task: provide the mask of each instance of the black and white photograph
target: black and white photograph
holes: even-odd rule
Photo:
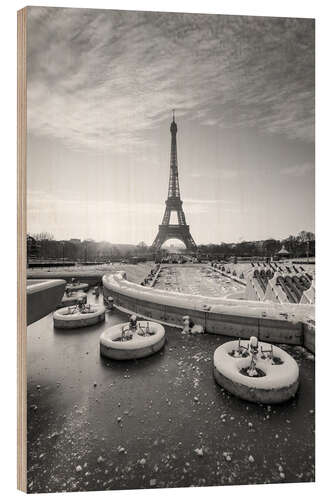
[[[110,10],[35,6],[24,9],[26,37],[26,230],[24,237],[26,285],[26,485],[27,493],[74,492],[315,482],[315,304],[316,287],[315,208],[315,20],[311,18]]]

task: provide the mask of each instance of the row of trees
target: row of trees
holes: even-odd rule
[[[301,231],[296,236],[291,235],[282,240],[270,239],[258,241],[244,241],[237,243],[224,243],[218,244],[200,245],[198,248],[201,254],[207,254],[222,257],[228,257],[232,256],[243,257],[271,257],[277,254],[283,245],[292,257],[315,257],[315,236],[313,232]]]
[[[39,233],[39,234],[29,235],[27,241],[27,247],[28,259],[48,260],[50,259],[68,261],[105,261],[125,259],[133,257],[144,257],[150,255],[150,249],[143,241],[136,245],[118,245],[103,241],[99,242],[89,239],[83,241],[75,239],[56,241],[51,233]],[[291,235],[287,238],[283,240],[270,239],[259,241],[244,241],[237,243],[226,243],[202,245],[198,246],[198,253],[214,257],[227,258],[232,256],[243,257],[270,257],[275,255],[280,250],[283,244],[292,257],[311,257],[315,255],[315,235],[310,232],[302,231],[295,236]]]
[[[99,242],[89,239],[81,241],[77,239],[65,240],[55,240],[52,234],[46,233],[37,233],[39,234],[28,235],[27,242],[27,251],[28,259],[70,261],[82,261],[86,262],[91,261],[102,261],[118,260],[124,258],[128,258],[132,256],[143,256],[148,252],[149,248],[142,241],[139,245],[113,244],[104,241]]]

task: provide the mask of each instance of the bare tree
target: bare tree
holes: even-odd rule
[[[37,241],[52,241],[54,240],[54,236],[52,233],[46,232],[39,232],[41,233],[36,233],[31,236]]]

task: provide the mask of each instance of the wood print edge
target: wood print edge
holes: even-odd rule
[[[27,387],[26,364],[26,341],[27,335],[26,312],[26,146],[27,126],[26,61],[26,31],[27,7],[17,12],[17,488],[22,491],[27,492]]]

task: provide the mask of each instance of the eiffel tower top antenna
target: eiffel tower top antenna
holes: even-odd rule
[[[173,118],[173,122],[175,122],[175,109],[172,110]]]

